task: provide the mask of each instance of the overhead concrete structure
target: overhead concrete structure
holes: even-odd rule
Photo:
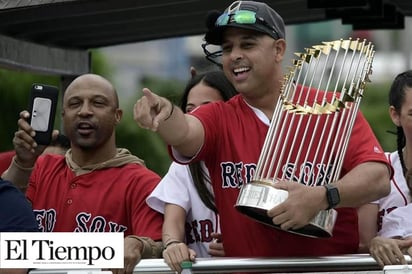
[[[69,0],[2,0],[0,4],[0,66],[61,75],[77,75],[90,70],[90,60],[89,49],[121,44],[167,38],[201,34],[206,30],[204,19],[208,11],[215,9],[222,10],[233,1],[226,0]],[[412,16],[412,1],[407,0],[268,0],[266,2],[279,12],[287,25],[336,19],[341,19],[343,24],[351,24],[354,29],[404,29],[404,16]]]

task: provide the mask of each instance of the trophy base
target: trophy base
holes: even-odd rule
[[[288,192],[284,190],[274,188],[271,182],[269,183],[257,181],[253,181],[243,186],[239,194],[235,208],[240,212],[255,220],[275,228],[280,229],[280,226],[273,223],[271,218],[267,216],[267,210],[271,209],[286,200],[288,196]],[[337,211],[333,209],[329,210],[325,210],[321,211],[313,218],[309,224],[299,229],[282,230],[304,236],[318,238],[327,238],[332,236],[333,229],[337,215]]]

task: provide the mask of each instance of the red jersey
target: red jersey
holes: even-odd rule
[[[285,232],[260,223],[238,212],[234,207],[242,185],[251,181],[268,130],[269,122],[262,112],[247,105],[241,95],[237,95],[228,101],[212,103],[203,106],[191,113],[199,119],[204,126],[205,134],[205,143],[195,159],[204,160],[210,172],[218,211],[221,217],[221,228],[226,256],[253,257],[310,256],[321,256],[356,253],[358,248],[358,226],[356,209],[350,208],[339,208],[336,224],[331,238],[312,238]],[[358,113],[347,150],[341,173],[342,175],[357,165],[367,161],[376,161],[388,164],[380,146],[369,125],[360,112]],[[295,134],[302,134],[298,130]],[[302,138],[296,138],[299,142]]]
[[[145,199],[152,191],[160,180],[159,176],[142,165],[132,163],[119,167],[111,167],[76,176],[66,163],[64,156],[50,154],[38,158],[34,169],[31,175],[26,195],[32,203],[36,218],[40,225],[41,231],[48,232],[124,232],[124,236],[133,235],[150,237],[154,240],[161,240],[162,215],[152,209],[146,204]]]
[[[0,153],[0,174],[1,176],[3,172],[7,170],[10,165],[15,154],[16,154],[14,150],[9,151],[1,152]]]

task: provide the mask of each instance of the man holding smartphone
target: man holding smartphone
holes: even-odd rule
[[[100,76],[93,74],[85,74],[75,79],[66,90],[63,100],[62,114],[65,134],[70,139],[71,147],[65,155],[40,155],[46,146],[37,144],[34,138],[36,133],[28,122],[29,112],[21,111],[17,129],[13,142],[16,154],[8,170],[3,174],[4,178],[13,182],[23,190],[27,188],[26,195],[32,206],[42,232],[124,232],[125,237],[124,248],[124,270],[112,269],[113,273],[132,273],[136,264],[143,258],[161,257],[161,239],[162,215],[149,208],[144,201],[160,180],[159,176],[145,167],[143,161],[124,149],[117,148],[115,140],[115,127],[120,122],[122,115],[116,91],[110,82]]]

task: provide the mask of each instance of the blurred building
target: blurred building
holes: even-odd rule
[[[186,37],[151,41],[139,43],[114,46],[101,49],[112,67],[114,74],[114,80],[118,89],[126,98],[138,91],[140,79],[144,76],[150,75],[180,81],[186,81],[189,77],[189,67],[193,66],[202,71],[210,68],[210,62],[205,60],[202,48],[203,36]],[[342,25],[340,20],[286,26],[286,35],[288,46],[285,58],[284,65],[288,66],[294,57],[293,53],[324,41],[329,41],[344,38],[364,38],[374,42],[376,51],[371,79],[373,82],[390,81],[400,72],[411,67],[412,21],[411,17],[405,17],[405,30],[376,30],[352,31],[351,25]]]

